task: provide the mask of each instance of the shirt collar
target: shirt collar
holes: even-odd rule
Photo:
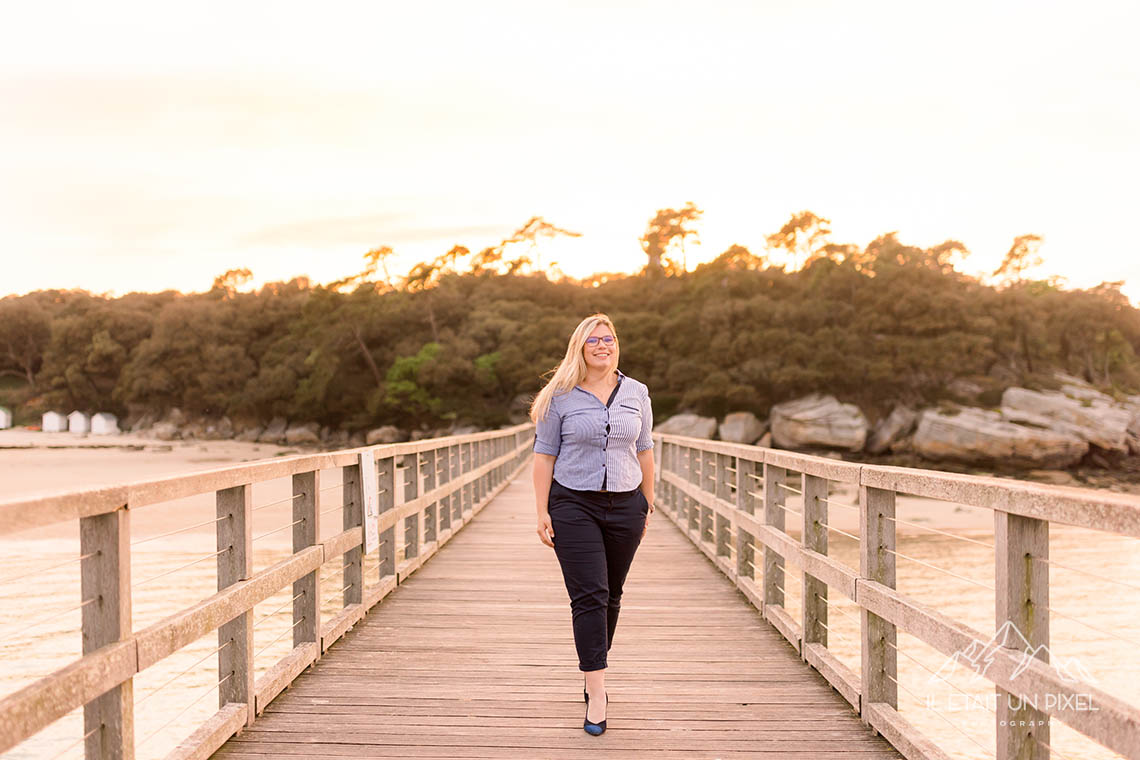
[[[615,372],[618,376],[618,388],[620,385],[625,376],[620,370],[615,368]],[[579,384],[575,384],[574,388],[586,393],[590,393],[590,392],[581,387]],[[592,393],[589,395],[593,395]]]

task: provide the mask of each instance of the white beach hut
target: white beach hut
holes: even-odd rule
[[[67,418],[68,422],[68,431],[72,433],[89,433],[91,428],[89,415],[83,412],[77,410],[70,413]]]
[[[67,430],[68,423],[66,417],[60,413],[54,411],[50,411],[42,415],[41,431],[46,432],[63,432]]]
[[[13,419],[11,411],[4,407],[0,406],[0,429],[12,428]]]
[[[107,435],[118,434],[120,430],[117,424],[117,419],[115,415],[103,412],[95,414],[91,420],[91,433],[94,435]]]

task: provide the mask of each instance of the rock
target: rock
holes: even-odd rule
[[[257,439],[259,442],[270,443],[283,443],[287,427],[287,422],[285,418],[281,417],[275,417]]]
[[[364,433],[360,432],[355,432],[350,434],[348,442],[348,448],[360,448],[367,445]]]
[[[1126,441],[1130,454],[1134,456],[1140,455],[1140,437],[1133,433],[1130,429],[1126,437]]]
[[[770,448],[772,444],[772,435],[770,431],[763,434],[759,440],[757,441],[756,445],[763,448]]]
[[[913,437],[914,450],[924,458],[935,460],[948,459],[966,462],[996,462],[1011,465],[1056,469],[1074,465],[1090,450],[1088,442],[1074,435],[1020,425],[1004,420],[999,413],[975,408],[964,408],[956,413],[941,412],[934,409],[927,409],[920,413],[916,432]]]
[[[320,443],[320,436],[319,438],[320,427],[319,423],[313,422],[308,423],[296,423],[288,427],[285,432],[285,441],[287,445],[293,445],[306,444],[315,445]]]
[[[234,436],[234,440],[248,442],[257,442],[264,431],[263,427],[255,425],[246,429]]]
[[[866,440],[868,423],[861,411],[854,404],[843,404],[833,397],[814,394],[774,406],[769,414],[773,441],[780,448],[797,449],[816,446],[861,451]]]
[[[408,440],[406,434],[397,427],[393,425],[388,425],[369,431],[364,439],[364,445],[385,444],[400,442]]]
[[[199,440],[206,438],[206,429],[207,423],[203,420],[194,420],[184,424],[181,428],[181,437],[185,440]]]
[[[410,440],[413,441],[427,440],[434,437],[433,431],[419,429],[411,432],[410,436]]]
[[[1069,472],[1062,470],[1031,470],[1027,475],[1027,479],[1054,485],[1065,485],[1074,486],[1079,485],[1078,481]]]
[[[468,435],[480,432],[480,428],[473,425],[467,425],[463,426],[459,426],[452,429],[448,435],[459,436]]]
[[[917,419],[917,412],[904,405],[897,405],[888,416],[877,423],[866,445],[866,451],[872,454],[879,454],[891,448],[892,444],[909,434],[913,428]]]
[[[155,413],[147,411],[140,414],[138,416],[130,415],[126,424],[127,428],[132,432],[136,433],[148,430],[158,421]]]
[[[979,383],[963,378],[959,378],[950,382],[947,386],[947,391],[953,396],[963,401],[976,401],[979,396],[984,392],[985,388]]]
[[[150,434],[157,439],[166,441],[175,440],[180,437],[180,432],[178,427],[172,423],[168,422],[159,422],[150,429]]]
[[[717,424],[715,418],[701,416],[689,413],[681,413],[673,416],[656,426],[653,431],[665,434],[678,435],[697,438],[711,439],[717,429]]]
[[[175,407],[170,409],[164,417],[162,421],[172,424],[176,426],[180,426],[186,422],[186,418],[183,412],[179,408]]]
[[[1134,415],[1127,407],[1088,386],[1082,387],[1069,383],[1062,386],[1062,391],[1036,391],[1015,387],[1007,388],[1002,397],[1001,416],[1009,422],[1029,424],[1080,438],[1102,449],[1124,454],[1128,452],[1127,432]]]
[[[349,435],[348,431],[342,430],[330,430],[324,441],[325,446],[331,450],[337,450],[349,448]]]
[[[234,437],[234,427],[232,422],[229,417],[223,417],[219,419],[207,421],[204,431],[204,438],[212,440],[219,440],[230,439]]]
[[[728,413],[718,427],[718,435],[720,440],[740,443],[751,444],[760,438],[767,430],[767,421],[761,421],[753,412],[743,411]]]
[[[529,413],[534,394],[525,393],[517,395],[513,398],[508,408],[508,418],[512,424],[521,424],[529,421]]]

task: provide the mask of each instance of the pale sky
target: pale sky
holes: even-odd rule
[[[956,237],[973,252],[963,271],[993,271],[1016,235],[1044,236],[1042,275],[1063,275],[1077,288],[1122,278],[1132,299],[1140,298],[1140,249],[1130,225],[1140,198],[1140,57],[1135,53],[1140,4],[1133,2],[924,2],[908,1],[502,2],[47,2],[6,5],[0,31],[0,295],[54,287],[120,294],[134,290],[203,290],[227,268],[249,267],[258,283],[304,275],[323,283],[360,270],[366,249],[390,244],[400,256],[395,272],[461,243],[475,250],[502,238],[535,214],[584,236],[545,250],[570,275],[641,268],[645,261],[637,240],[656,209],[694,202],[705,211],[699,247],[690,247],[689,264],[713,258],[734,242],[761,253],[765,237],[801,208],[831,218],[835,241],[864,244],[894,229],[904,242],[926,247]]]

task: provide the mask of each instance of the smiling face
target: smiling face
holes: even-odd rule
[[[610,327],[604,323],[599,323],[591,332],[583,347],[583,356],[589,370],[598,371],[612,370],[617,365],[618,353],[617,341]],[[604,338],[614,338],[611,344],[607,345]],[[589,338],[598,338],[597,342],[591,345]]]

